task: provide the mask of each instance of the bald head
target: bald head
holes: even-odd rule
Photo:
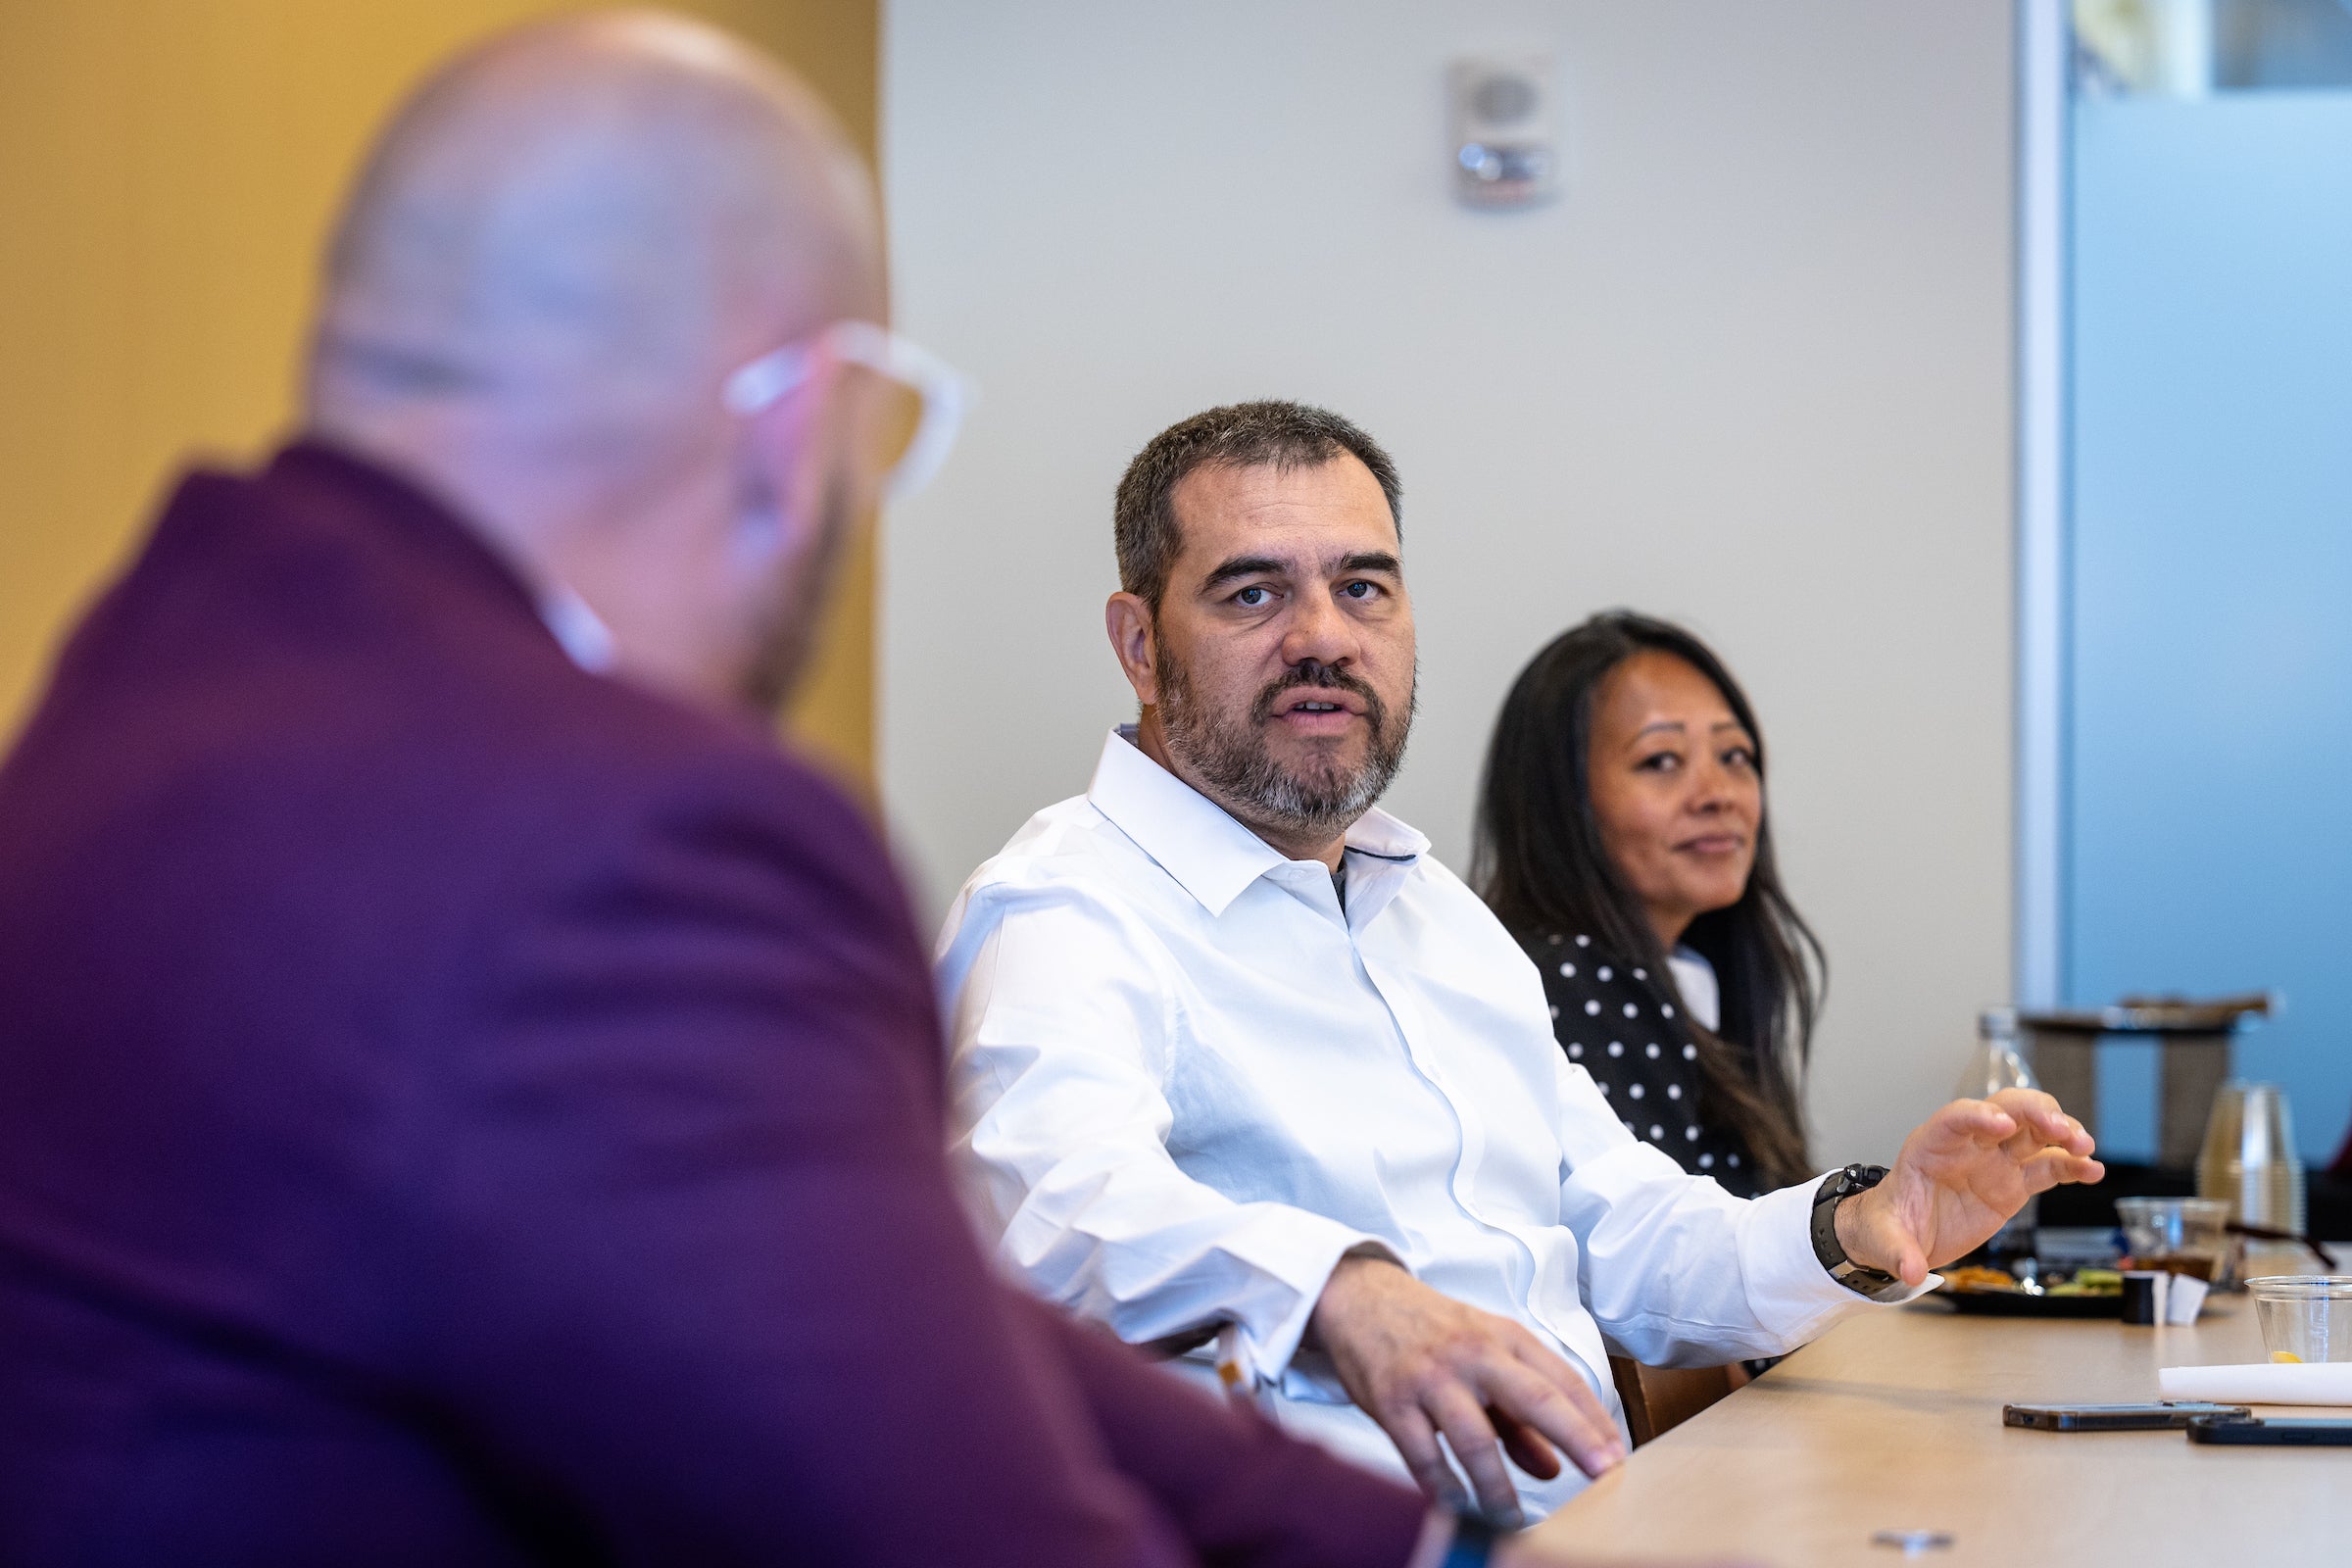
[[[866,170],[831,117],[785,70],[710,27],[649,11],[565,19],[517,30],[457,59],[422,86],[392,120],[354,189],[332,242],[310,366],[306,417],[312,434],[397,471],[442,499],[546,599],[573,596],[607,623],[624,672],[698,701],[767,706],[791,687],[844,541],[878,499],[880,477],[861,457],[851,375],[835,367],[791,398],[746,413],[727,406],[730,372],[841,319],[883,319],[877,215]]]
[[[720,32],[655,12],[565,19],[513,32],[453,62],[412,97],[381,137],[343,214],[330,252],[311,387],[313,420],[331,428],[409,403],[460,403],[558,438],[570,426],[603,451],[615,436],[651,436],[727,368],[842,316],[876,317],[881,309],[876,220],[865,172],[841,131],[811,95],[777,67]]]

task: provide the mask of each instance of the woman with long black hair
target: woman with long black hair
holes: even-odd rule
[[[1799,1090],[1826,972],[1820,946],[1781,889],[1765,808],[1763,744],[1751,707],[1728,669],[1696,636],[1664,621],[1618,610],[1595,616],[1552,641],[1518,677],[1499,715],[1482,785],[1472,880],[1543,972],[1560,1048],[1593,1076],[1631,1131],[1736,1193],[1751,1196],[1809,1176]]]

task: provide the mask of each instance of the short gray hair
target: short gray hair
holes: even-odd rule
[[[1216,407],[1172,425],[1152,439],[1130,463],[1117,488],[1114,506],[1114,536],[1121,588],[1157,609],[1182,542],[1172,499],[1175,488],[1188,474],[1205,466],[1297,468],[1318,466],[1348,452],[1361,461],[1379,483],[1400,537],[1400,486],[1393,461],[1369,435],[1347,419],[1328,411],[1289,401],[1265,400]]]

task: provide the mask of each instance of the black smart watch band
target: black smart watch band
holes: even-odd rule
[[[1438,1568],[1484,1568],[1490,1561],[1499,1533],[1483,1519],[1473,1514],[1457,1514],[1453,1538]]]
[[[1811,1241],[1818,1259],[1833,1279],[1872,1300],[1886,1300],[1901,1295],[1908,1289],[1898,1277],[1850,1260],[1837,1238],[1836,1213],[1841,1200],[1878,1185],[1888,1174],[1885,1166],[1851,1164],[1826,1178],[1816,1193],[1811,1211]]]

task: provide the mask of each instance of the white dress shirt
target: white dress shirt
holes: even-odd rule
[[[1709,961],[1696,951],[1686,946],[1679,946],[1669,955],[1668,964],[1690,1020],[1711,1033],[1720,1028],[1720,991],[1718,978]]]
[[[1449,1297],[1518,1321],[1575,1364],[1620,1420],[1602,1337],[1649,1364],[1708,1364],[1782,1353],[1869,1303],[1826,1275],[1808,1240],[1812,1183],[1742,1201],[1635,1139],[1554,1041],[1538,973],[1503,928],[1409,827],[1376,808],[1347,834],[1344,904],[1321,861],[1292,861],[1143,754],[1122,730],[1109,736],[1088,794],[1042,810],[969,879],[949,915],[936,959],[951,1029],[953,1154],[1000,1261],[1035,1292],[1143,1344],[1228,1322],[1277,1419],[1355,1459],[1401,1473],[1401,1458],[1300,1339],[1329,1271],[1350,1249],[1378,1248]],[[1571,1466],[1555,1483],[1518,1477],[1529,1512],[1548,1512],[1584,1484]]]

